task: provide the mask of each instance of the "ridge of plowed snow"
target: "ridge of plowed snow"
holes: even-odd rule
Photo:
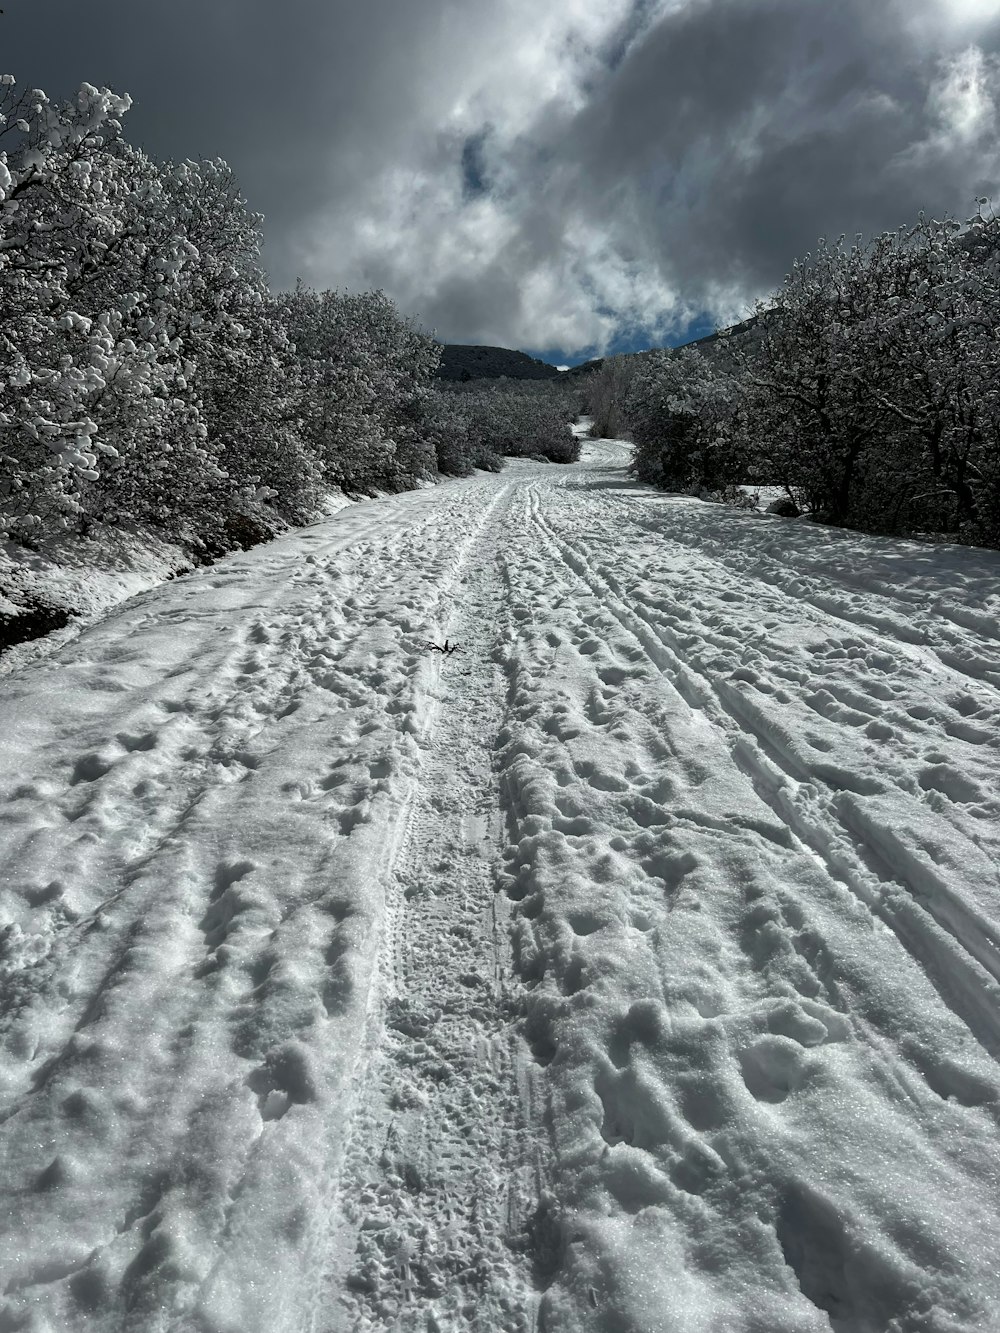
[[[52,656],[5,678],[0,706],[0,1031],[1,1329],[229,1333],[491,1330],[606,1333],[952,1333],[993,1328],[1000,1303],[1000,1076],[1000,646],[997,554],[883,541],[661,495],[625,479],[626,445],[596,440],[568,467],[533,464],[368,504],[135,599]]]

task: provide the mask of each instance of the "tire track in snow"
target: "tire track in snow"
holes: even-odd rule
[[[871,1123],[887,1162],[901,1140],[931,1178],[942,1180],[940,1160],[948,1156],[988,1226],[993,1212],[975,1174],[989,1163],[998,1092],[974,1048],[952,1061],[965,1034],[948,1012],[934,1009],[934,993],[914,961],[782,821],[768,819],[748,775],[732,763],[727,731],[667,688],[661,697],[656,671],[605,585],[592,588],[544,537],[538,500],[527,495],[520,537],[523,635],[512,660],[513,725],[504,745],[505,776],[516,817],[507,892],[515,901],[516,962],[530,989],[527,1034],[549,1084],[556,1138],[553,1181],[562,1257],[544,1305],[546,1324],[598,1330],[650,1329],[657,1317],[697,1306],[702,1257],[712,1273],[712,1294],[729,1291],[731,1327],[825,1328],[834,1315],[846,1324],[907,1313],[923,1258],[903,1244],[901,1268],[880,1247],[883,1232],[899,1235],[893,1205],[872,1196],[852,1123]],[[740,1264],[722,1260],[723,1242],[700,1242],[715,1230],[738,1233],[753,1277],[739,1296]],[[975,1124],[977,1169],[957,1144]],[[977,1315],[951,1281],[954,1314]],[[849,1282],[837,1276],[838,1256],[857,1255]],[[601,684],[579,696],[585,662]],[[786,1303],[790,1272],[807,1305]],[[957,1139],[954,1153],[941,1141],[944,1115]],[[570,659],[564,687],[558,665],[563,652]]]
[[[727,944],[723,921],[743,903],[748,919],[775,916],[765,878],[753,869],[758,852],[781,841],[781,828],[749,815],[733,839],[725,821],[704,808],[706,775],[720,741],[679,695],[651,715],[627,682],[648,674],[649,654],[618,644],[607,659],[594,638],[615,615],[604,595],[578,597],[580,580],[542,531],[537,495],[526,489],[525,548],[540,552],[524,562],[542,614],[560,607],[559,632],[545,636],[558,654],[573,643],[607,689],[593,689],[585,712],[594,734],[588,737],[574,708],[560,703],[548,715],[534,702],[541,644],[512,658],[512,702],[522,723],[508,739],[506,779],[515,816],[507,892],[516,902],[517,964],[531,987],[527,1029],[536,1058],[550,1077],[557,1156],[555,1192],[561,1259],[546,1312],[546,1325],[609,1329],[651,1327],[652,1312],[683,1307],[686,1280],[676,1266],[709,1217],[742,1216],[748,1204],[732,1186],[748,1168],[741,1148],[729,1147],[715,1129],[734,1113],[725,1065],[742,1045],[748,1046],[748,1089],[766,1103],[787,1097],[781,1074],[751,1063],[768,1049],[758,1030],[776,999],[766,954],[752,934],[739,950]],[[822,1041],[842,1042],[851,1029],[824,974],[802,958],[800,987],[825,1001],[810,1004]],[[616,1273],[640,1262],[657,1265],[637,1286],[657,1293],[658,1304],[640,1303],[645,1319],[632,1312]],[[618,860],[634,859],[650,890],[641,896],[619,890]],[[781,1309],[781,1257],[759,1253],[760,1276]],[[643,1231],[663,1246],[655,1259],[633,1259],[625,1234],[639,1241]],[[606,855],[596,853],[601,821],[590,818],[596,799],[615,834]],[[764,1149],[756,1168],[780,1179],[788,1165]],[[595,1212],[621,1233],[620,1250],[602,1234]],[[535,641],[544,636],[530,605],[522,613]],[[774,1030],[797,1036],[795,1022],[778,1013]],[[662,1232],[652,1220],[655,1212],[673,1219]],[[804,1309],[797,1308],[800,1328],[814,1328]],[[805,924],[801,917],[785,928],[791,937]]]
[[[824,939],[828,907],[776,886],[800,882],[836,904],[839,951],[863,922],[856,906],[766,814],[743,775],[734,770],[722,735],[671,692],[646,716],[656,672],[630,634],[618,634],[605,596],[581,591],[580,577],[539,536],[527,494],[510,572],[520,591],[522,632],[511,656],[512,725],[504,741],[504,772],[514,816],[506,890],[515,903],[516,963],[529,988],[526,1032],[548,1086],[555,1139],[553,1193],[559,1264],[543,1305],[546,1326],[646,1330],[658,1315],[697,1304],[699,1237],[717,1228],[739,1230],[754,1253],[753,1302],[768,1301],[769,1327],[826,1328],[826,1310],[850,1310],[899,1280],[875,1257],[853,1289],[824,1288],[809,1277],[824,1247],[857,1248],[872,1227],[844,1174],[834,1228],[825,1222],[819,1163],[792,1151],[769,1111],[738,1135],[727,1128],[746,1116],[745,1104],[780,1105],[787,1132],[804,1116],[822,1115],[825,1133],[835,1131],[841,1111],[823,1090],[837,1087],[834,1072],[856,1071],[876,1092],[869,1105],[904,1099],[932,1116],[936,1094],[899,1066],[854,1012],[847,977],[865,987],[866,978],[836,967]],[[772,1218],[791,1245],[750,1243],[755,1226]],[[788,1301],[786,1264],[814,1309]],[[719,1290],[741,1277],[714,1258],[710,1265]],[[583,663],[601,684],[580,697]],[[575,659],[560,686],[559,654]],[[762,1180],[771,1182],[766,1200],[753,1194]]]
[[[407,818],[406,832],[388,880],[387,925],[369,1031],[375,1050],[357,1095],[353,1136],[339,1193],[333,1255],[311,1327],[320,1330],[487,1328],[501,1333],[521,1333],[535,1327],[535,1270],[545,1262],[537,1220],[544,1181],[544,1144],[528,1117],[522,1044],[513,1027],[521,989],[511,974],[505,899],[495,891],[500,829],[493,747],[501,722],[502,675],[493,659],[495,629],[503,614],[495,551],[507,513],[492,514],[466,544],[456,570],[452,609],[441,617],[441,637],[461,644],[458,652],[441,660],[434,708],[425,733],[425,750]]]
[[[664,526],[641,518],[623,496],[612,494],[608,497],[630,524],[655,535],[665,545],[696,553],[699,560],[714,564],[739,578],[751,577],[798,608],[807,607],[828,622],[834,620],[890,649],[897,658],[901,657],[952,682],[953,687],[967,688],[971,683],[989,693],[994,700],[1000,691],[1000,664],[983,660],[975,647],[960,631],[970,629],[979,634],[997,638],[996,622],[985,615],[973,616],[964,607],[949,607],[938,599],[933,608],[936,615],[951,628],[938,627],[949,639],[943,644],[934,644],[926,627],[914,631],[907,620],[914,607],[905,601],[902,616],[891,599],[855,579],[867,602],[875,600],[888,604],[890,613],[882,616],[840,601],[836,584],[829,592],[816,585],[822,576],[812,571],[800,573],[791,562],[785,563],[757,550],[748,560],[749,568],[717,548],[706,553],[706,543],[697,540],[686,542],[664,530]],[[876,543],[878,538],[861,538]],[[846,596],[860,595],[847,591]]]
[[[901,729],[914,747],[909,770],[873,764],[871,779],[847,772],[842,765],[823,763],[810,748],[830,749],[829,742],[813,736],[804,748],[757,698],[757,690],[738,688],[736,682],[756,684],[758,673],[743,665],[752,654],[737,654],[724,624],[715,631],[702,615],[696,588],[681,614],[669,615],[663,607],[644,611],[640,595],[637,610],[677,654],[700,660],[698,671],[725,710],[753,736],[776,765],[795,783],[816,783],[833,794],[815,799],[828,810],[830,824],[840,824],[850,840],[866,844],[871,874],[891,885],[902,877],[908,890],[995,980],[1000,980],[1000,933],[987,913],[993,902],[984,890],[982,910],[948,885],[948,866],[938,868],[936,855],[911,827],[904,836],[893,829],[894,810],[875,815],[878,798],[898,787],[910,801],[917,782],[925,801],[919,816],[948,820],[965,842],[966,858],[978,858],[962,886],[967,896],[973,876],[996,882],[988,842],[980,852],[978,837],[970,844],[966,809],[943,797],[966,803],[981,798],[978,813],[983,823],[995,819],[999,807],[982,794],[992,787],[996,766],[975,764],[995,742],[1000,710],[990,706],[991,689],[971,693],[958,675],[943,701],[933,690],[921,690],[916,705],[902,687],[859,675],[849,689],[775,660],[766,662],[779,682],[806,685],[814,692],[805,702],[819,714],[866,729],[864,734],[882,742]],[[848,657],[898,671],[899,643],[869,629],[819,655],[833,664]],[[821,618],[808,602],[804,607],[780,586],[766,582],[767,593],[752,598],[755,607],[766,607],[775,623],[800,620],[824,631],[830,617]],[[713,571],[713,585],[729,605],[752,600],[728,571],[730,566],[697,548],[699,560]],[[934,746],[920,758],[916,752],[944,732],[950,743],[969,743],[969,776],[946,763]],[[930,647],[909,658],[908,679],[919,683],[929,671],[936,687],[952,673],[935,661]],[[707,664],[711,646],[736,668],[727,679],[719,679],[718,663]],[[675,540],[659,533],[665,551],[688,549]],[[925,718],[941,730],[919,731]],[[634,526],[647,529],[641,519],[631,519]]]
[[[798,802],[788,796],[789,783],[799,786],[787,768],[776,764],[743,732],[739,716],[731,716],[720,702],[716,708],[712,678],[688,667],[671,644],[664,642],[657,627],[625,606],[625,592],[613,574],[598,575],[581,551],[555,533],[549,520],[542,515],[537,496],[531,495],[531,517],[566,566],[591,590],[627,633],[639,640],[648,656],[680,693],[694,715],[702,715],[728,737],[734,761],[789,832],[789,846],[813,855],[835,882],[843,885],[892,928],[904,949],[918,962],[940,995],[990,1054],[996,1056],[1000,1043],[991,979],[974,970],[951,937],[934,926],[907,897],[897,902],[885,894],[867,866],[831,841],[823,809],[810,804],[811,820],[803,817]],[[822,937],[806,927],[797,903],[782,907],[776,918],[770,908],[751,932],[772,930],[774,923],[792,934],[799,932],[794,946],[812,968],[819,962],[820,984],[833,1008],[844,1012],[857,1036],[870,1048],[880,1069],[880,1077],[888,1088],[904,1086],[898,1066],[887,1043],[835,984],[830,989],[830,965],[822,961]],[[967,1093],[961,1072],[939,1069],[922,1057],[915,1062],[934,1090],[980,1105],[988,1096],[973,1087]],[[913,1082],[905,1082],[905,1095],[919,1103],[919,1095]]]
[[[625,603],[625,591],[610,570],[599,575],[570,540],[556,535],[534,500],[534,519],[576,574],[597,594],[692,706],[701,711],[730,735],[734,758],[754,780],[758,790],[777,815],[814,854],[899,936],[901,944],[921,963],[939,993],[994,1058],[1000,1058],[1000,941],[989,923],[951,894],[938,902],[908,877],[896,858],[887,860],[888,832],[880,833],[852,794],[823,798],[812,784],[823,780],[813,771],[801,771],[777,743],[765,719],[758,719],[741,694],[684,661],[678,639]],[[868,843],[863,861],[853,849],[859,833]],[[891,892],[896,884],[906,891],[906,898]],[[830,828],[841,830],[843,837],[831,836]]]

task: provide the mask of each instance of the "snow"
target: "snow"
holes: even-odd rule
[[[0,699],[0,1181],[0,1328],[251,1333],[468,1329],[670,1333],[953,1333],[996,1328],[1000,1200],[1000,884],[1000,555],[882,540],[655,492],[626,478],[627,445],[587,440],[575,466],[511,462],[505,471],[350,506],[317,524],[134,596],[52,652],[8,672]]]
[[[6,649],[0,657],[0,676],[48,654],[78,636],[85,627],[117,605],[138,594],[154,588],[191,568],[190,551],[179,541],[171,541],[156,529],[145,525],[95,525],[88,539],[51,533],[33,550],[11,540],[0,540],[0,615],[15,617],[36,602],[72,617],[63,629]],[[344,494],[331,492],[324,495],[320,511],[328,518],[355,503]]]
[[[173,577],[177,572],[190,568],[189,558],[180,544],[168,541],[150,529],[105,528],[88,541],[61,535],[49,538],[38,551],[9,540],[0,540],[0,615],[15,617],[37,602],[55,610],[64,611],[74,618],[62,629],[44,637],[15,645],[0,656],[0,677],[50,653],[76,637],[84,627],[116,605]]]

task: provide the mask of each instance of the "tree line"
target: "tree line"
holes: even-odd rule
[[[434,388],[440,345],[400,314],[385,293],[316,291],[299,282],[293,292],[272,294],[261,263],[262,217],[251,210],[224,160],[158,162],[126,139],[121,125],[132,99],[86,84],[62,105],[4,75],[0,89],[0,532],[30,546],[56,530],[91,535],[99,524],[150,523],[207,556],[261,539],[281,525],[315,519],[330,489],[354,496],[402,490],[442,475],[463,476],[477,467],[499,470],[508,454],[537,454],[568,462],[579,447],[554,401],[507,383],[461,395]]]
[[[844,236],[795,262],[780,290],[756,304],[750,328],[728,341],[723,336],[704,350],[665,351],[607,361],[587,390],[596,434],[626,435],[633,440],[631,468],[637,478],[668,489],[710,493],[737,501],[748,482],[783,486],[790,504],[826,522],[879,534],[930,535],[989,547],[1000,547],[1000,222],[983,197],[976,215],[963,223],[919,217],[916,223],[847,247]]]

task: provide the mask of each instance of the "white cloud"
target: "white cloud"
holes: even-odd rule
[[[1000,0],[936,0],[942,22],[950,26],[959,28],[982,27],[1000,18]]]
[[[1000,97],[1000,62],[973,45],[940,62],[927,90],[925,107],[926,125],[924,134],[897,155],[891,167],[901,176],[914,171],[926,175],[935,170],[948,171],[957,161],[964,164],[966,187],[963,198],[956,202],[964,217],[972,208],[973,196],[995,190],[1000,176],[997,148],[998,138],[998,101]]]
[[[827,231],[881,230],[926,209],[955,208],[988,185],[996,138],[996,60],[968,38],[961,24],[985,23],[990,6],[969,0],[943,17],[942,0],[888,0],[877,15],[861,0],[831,10],[783,0],[763,6],[740,0],[706,0],[640,5],[628,0],[574,0],[555,8],[519,0],[487,8],[484,0],[445,3],[435,44],[413,51],[411,114],[357,134],[374,148],[362,161],[334,140],[330,161],[339,192],[285,239],[285,263],[318,285],[379,285],[447,340],[558,348],[572,354],[606,347],[630,329],[664,342],[698,317],[724,324],[745,316],[754,298],[777,286],[793,259]],[[463,183],[462,149],[474,139],[474,175]]]
[[[319,287],[381,288],[445,339],[559,349],[568,360],[636,329],[654,343],[681,332],[689,321],[728,323],[780,283],[795,256],[814,248],[817,236],[882,230],[913,219],[919,209],[963,215],[974,196],[1000,193],[998,146],[1000,0],[564,0],[558,5],[531,0],[282,0],[239,0],[239,24],[228,6],[176,0],[159,15],[155,47],[132,0],[98,0],[99,18],[73,0],[11,8],[3,23],[10,67],[56,96],[72,92],[84,78],[134,95],[126,131],[158,157],[222,155],[231,162],[252,206],[265,214],[265,261],[278,288],[300,276]]]
[[[575,0],[554,8],[518,0],[505,6],[468,5],[453,29],[457,11],[449,8],[447,48],[425,85],[417,52],[410,73],[421,89],[413,118],[380,134],[377,155],[350,160],[331,144],[331,176],[341,182],[336,198],[300,224],[287,239],[276,277],[287,283],[291,269],[319,286],[382,285],[401,304],[451,339],[579,348],[607,343],[624,318],[659,320],[676,303],[672,292],[621,259],[603,234],[581,217],[551,218],[546,214],[546,183],[524,180],[524,144],[536,135],[540,124],[569,122],[583,110],[596,82],[609,73],[600,51],[632,11],[632,0]],[[464,199],[460,149],[466,138],[489,128],[480,150],[491,192]],[[566,164],[554,160],[550,175],[557,176]]]
[[[988,62],[980,49],[971,46],[946,63],[941,78],[932,85],[928,100],[932,112],[940,122],[942,133],[946,139],[967,143],[980,134],[996,132],[996,108],[995,95],[998,83],[998,69],[995,61]]]

